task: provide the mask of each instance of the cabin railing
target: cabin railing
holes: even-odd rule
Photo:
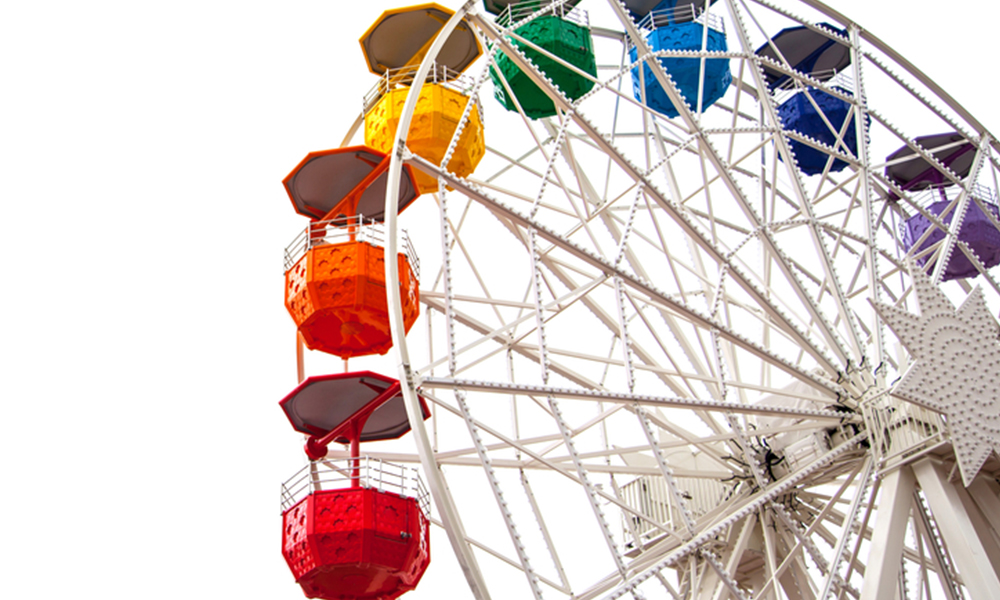
[[[390,492],[402,496],[416,499],[426,515],[430,514],[429,494],[420,476],[417,468],[387,461],[379,458],[363,455],[358,458],[326,459],[310,462],[281,485],[281,502],[282,512],[286,511],[310,494],[315,492],[356,488],[375,489],[381,492]]]
[[[312,248],[320,245],[333,244],[350,241],[365,242],[377,247],[385,247],[385,234],[383,224],[372,219],[366,219],[362,214],[352,217],[344,217],[323,221],[312,222],[294,238],[284,251],[284,272],[288,271]],[[419,260],[406,231],[401,229],[399,243],[402,253],[406,256],[415,277],[419,280],[420,269]]]
[[[659,28],[685,23],[696,22],[705,25],[714,30],[725,33],[724,19],[720,16],[713,13],[705,12],[703,7],[696,8],[693,3],[680,6],[652,11],[640,20],[637,26],[641,31],[650,32]]]
[[[366,114],[390,91],[412,85],[419,66],[412,65],[394,69],[388,69],[370,90],[363,96],[363,112]],[[475,84],[474,80],[444,65],[433,63],[424,83],[439,85],[457,92],[465,96],[469,96]],[[483,120],[483,108],[477,93],[471,98],[479,110],[480,120]]]
[[[526,1],[510,4],[497,16],[496,21],[497,25],[504,28],[513,26],[518,27],[522,26],[521,22],[530,17],[555,16],[586,28],[590,28],[588,11],[576,7],[577,2],[569,1],[557,4],[551,0],[526,0]]]

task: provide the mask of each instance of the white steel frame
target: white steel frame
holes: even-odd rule
[[[511,28],[502,28],[470,0],[445,24],[413,78],[413,90],[421,88],[447,36],[459,25],[472,28],[487,51],[469,73],[487,111],[487,160],[466,180],[409,151],[404,144],[419,94],[409,94],[397,132],[387,190],[385,247],[390,255],[400,251],[395,193],[403,163],[438,177],[437,210],[437,234],[423,222],[409,227],[425,268],[420,293],[425,328],[403,335],[396,261],[384,261],[396,360],[417,452],[370,452],[389,461],[421,463],[437,513],[474,598],[791,598],[1000,598],[1000,489],[995,455],[966,490],[957,475],[946,422],[940,415],[891,397],[892,384],[908,365],[908,356],[871,304],[887,302],[919,315],[906,266],[920,254],[900,247],[897,232],[903,219],[920,213],[946,233],[923,268],[957,301],[979,284],[994,315],[1000,308],[1000,285],[957,234],[968,207],[996,197],[999,146],[987,130],[924,74],[859,25],[818,1],[722,0],[706,8],[727,27],[728,52],[654,52],[617,0],[586,0],[600,67],[593,92],[569,101],[510,41],[532,46]],[[790,75],[800,94],[819,89],[850,104],[859,148],[853,154],[840,130],[832,147],[783,126],[760,69],[762,63]],[[854,61],[840,76],[853,95],[753,52],[780,28],[803,24],[848,46]],[[956,187],[948,226],[883,174],[883,157],[904,144],[939,168]],[[534,123],[489,101],[489,66],[501,52],[553,98],[558,115]],[[729,59],[734,81],[726,96],[712,107],[690,109],[656,58]],[[958,178],[912,139],[949,130],[958,131],[978,148],[970,177]],[[627,47],[634,47],[681,114],[673,120],[656,114],[631,96]],[[807,177],[795,167],[793,140],[830,156],[823,174]],[[977,280],[941,281],[945,259],[957,251],[982,271]],[[423,422],[417,390],[432,404],[433,421]],[[814,25],[821,20],[847,29],[846,38]],[[849,166],[833,173],[834,158]],[[344,139],[354,139],[360,119]]]

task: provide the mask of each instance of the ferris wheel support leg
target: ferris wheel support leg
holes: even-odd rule
[[[741,529],[735,524],[729,533],[728,555],[723,557],[726,561],[726,572],[734,577],[745,551],[756,529],[757,519],[755,514],[751,513],[743,522]],[[724,585],[713,586],[714,594],[711,596],[712,600],[724,600],[729,597],[728,590]],[[738,529],[738,538],[733,532]],[[735,543],[731,542],[735,536]],[[716,576],[720,583],[721,579]]]
[[[968,513],[958,490],[940,472],[936,464],[930,459],[925,459],[913,464],[913,470],[916,475],[946,544],[954,559],[953,563],[959,570],[972,598],[1000,598],[1000,579],[990,560],[987,549],[981,541],[972,517]]]
[[[1000,519],[1000,515],[994,514],[992,521],[986,516],[969,491],[961,486],[955,486],[954,489],[957,493],[969,517],[981,543],[993,568],[994,573],[1000,574],[1000,545],[994,533],[993,521]]]
[[[1000,498],[997,494],[991,487],[986,479],[979,476],[967,490],[983,515],[989,523],[994,533],[1000,538]]]
[[[904,544],[904,538],[915,486],[915,475],[909,467],[902,467],[886,475],[881,483],[881,489],[874,530],[860,600],[882,600],[895,597]]]

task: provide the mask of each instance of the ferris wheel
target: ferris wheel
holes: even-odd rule
[[[374,71],[383,73],[344,144],[356,156],[363,121],[369,156],[357,180],[382,181],[367,213],[384,223],[385,270],[392,361],[413,436],[369,455],[421,467],[436,509],[429,521],[444,528],[473,598],[789,598],[1000,598],[1000,325],[1000,281],[990,269],[1000,262],[1000,211],[997,207],[1000,146],[977,120],[911,64],[855,22],[818,2],[603,0],[505,2],[488,0],[436,15],[431,32],[405,39],[413,23],[373,27],[361,40]],[[445,122],[443,142],[417,139]],[[343,215],[356,214],[367,200],[355,196]],[[315,457],[348,456],[325,447]],[[419,5],[413,13],[441,11],[436,5]],[[387,68],[393,51],[406,59]]]

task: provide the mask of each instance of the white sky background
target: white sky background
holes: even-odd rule
[[[338,146],[375,77],[367,72],[356,39],[379,14],[402,1],[188,2],[7,2],[0,6],[0,250],[3,268],[0,326],[0,598],[303,598],[280,555],[279,483],[302,465],[301,438],[290,429],[276,403],[295,386],[294,326],[282,305],[281,252],[306,221],[293,213],[280,181],[308,151]],[[1000,134],[995,37],[999,8],[986,1],[960,3],[842,0],[830,3],[882,38],[937,81],[995,133]],[[410,598],[468,598],[443,535],[435,535],[430,572]]]

